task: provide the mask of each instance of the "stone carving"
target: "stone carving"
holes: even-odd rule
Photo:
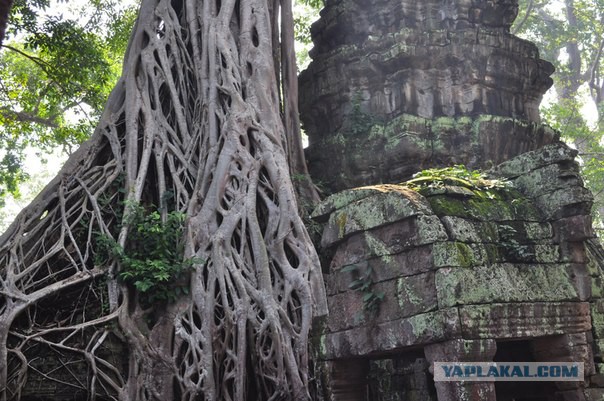
[[[435,0],[418,1],[404,0],[394,2],[383,0],[327,0],[320,20],[313,25],[312,34],[315,46],[311,54],[313,62],[300,76],[300,110],[305,129],[311,141],[307,154],[311,174],[333,191],[369,184],[400,182],[422,168],[459,163],[474,167],[490,167],[519,154],[536,149],[557,139],[556,133],[539,124],[538,107],[543,94],[551,85],[552,64],[540,59],[535,45],[511,35],[509,28],[517,13],[517,1]]]

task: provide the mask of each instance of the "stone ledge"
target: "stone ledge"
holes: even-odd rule
[[[323,359],[334,359],[364,356],[399,350],[407,347],[443,341],[460,336],[461,330],[458,311],[455,307],[450,309],[434,311],[384,323],[369,327],[361,327],[339,332],[326,334],[320,338],[320,352]]]
[[[579,296],[571,277],[572,265],[527,265],[519,266],[511,264],[497,264],[466,269],[462,268],[443,268],[438,270],[435,276],[439,307],[444,308],[458,305],[481,304],[489,304],[503,302],[546,302],[579,301]]]
[[[552,303],[514,303],[464,306],[459,308],[462,336],[466,339],[484,338],[505,339],[517,339],[538,337],[590,331],[592,327],[591,323],[590,306],[588,302],[574,302]]]

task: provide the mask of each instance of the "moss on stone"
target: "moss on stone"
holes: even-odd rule
[[[438,338],[443,336],[445,330],[442,319],[442,314],[437,312],[429,312],[410,317],[408,320],[412,329],[413,335],[418,338],[429,336],[434,338]]]
[[[455,245],[458,251],[459,258],[461,267],[471,267],[474,262],[474,258],[473,253],[470,247],[466,244],[459,242],[455,242]]]
[[[431,196],[427,198],[435,214],[440,217],[445,216],[471,217],[466,208],[466,203],[462,199],[456,198],[451,197],[446,195],[439,195],[435,196]]]
[[[405,300],[408,300],[411,304],[416,305],[422,305],[424,304],[422,296],[424,294],[418,294],[415,287],[409,285],[409,281],[407,277],[403,277],[396,280],[397,295],[397,299],[399,307],[404,311],[407,307]]]
[[[569,267],[564,264],[520,266],[509,264],[496,264],[491,266],[481,266],[470,269],[456,269],[448,268],[440,269],[436,275],[436,286],[438,295],[439,307],[447,307],[468,304],[485,304],[501,302],[539,302],[574,301],[578,300],[578,295],[569,272]]]

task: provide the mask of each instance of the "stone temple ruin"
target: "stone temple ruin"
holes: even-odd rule
[[[312,176],[332,194],[315,209],[313,218],[324,225],[320,249],[331,314],[316,321],[313,335],[315,399],[339,401],[587,401],[604,400],[604,252],[594,238],[590,214],[592,198],[581,182],[575,151],[560,142],[557,133],[540,123],[538,109],[543,94],[551,85],[552,64],[539,59],[537,47],[508,33],[518,11],[517,0],[326,0],[320,19],[313,27],[313,63],[300,77],[302,119],[311,143],[307,156]],[[492,382],[434,383],[431,367],[433,361],[576,361],[585,363],[585,382]],[[402,184],[419,170],[455,164],[487,170],[491,178],[511,182],[508,187],[489,190],[453,184],[418,192]],[[78,396],[33,376],[22,399],[68,400]],[[377,308],[367,311],[363,296],[376,297]],[[364,292],[350,287],[363,276],[369,288]],[[122,349],[109,350],[119,366]]]
[[[604,302],[602,288],[602,251],[594,238],[590,214],[592,200],[579,175],[576,152],[560,142],[557,134],[539,122],[538,105],[551,82],[552,65],[540,59],[535,45],[509,34],[518,9],[516,0],[429,0],[423,1],[327,0],[319,21],[313,25],[313,62],[300,78],[302,119],[311,144],[307,154],[312,177],[334,193],[316,208],[313,217],[325,225],[321,242],[330,311],[328,318],[317,323],[314,336],[324,398],[340,401],[485,400],[499,401],[604,400]],[[430,364],[435,361],[575,361],[585,363],[585,382],[494,382],[434,383]],[[485,169],[492,178],[510,182],[510,188],[485,195],[483,190],[453,184],[418,192],[401,183],[421,169],[454,165]],[[361,292],[350,283],[365,279],[370,289]],[[378,296],[379,308],[367,311],[364,304]]]

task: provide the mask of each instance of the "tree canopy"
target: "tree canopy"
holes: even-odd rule
[[[50,0],[37,0],[33,1],[17,0],[12,6],[5,36],[0,49],[0,203],[6,194],[18,192],[18,184],[27,177],[24,152],[29,146],[46,153],[61,146],[68,154],[92,133],[108,96],[119,76],[128,36],[136,15],[135,4],[124,8],[119,2],[111,0],[92,1],[79,8],[72,4],[70,16],[57,13],[57,7],[67,7],[68,3],[50,3]]]

